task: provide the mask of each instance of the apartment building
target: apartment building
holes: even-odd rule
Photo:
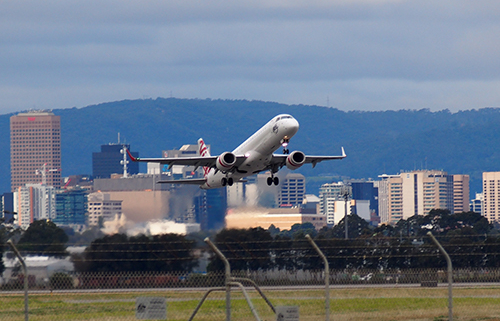
[[[54,187],[41,184],[27,184],[19,188],[13,193],[14,203],[14,212],[18,213],[15,223],[23,228],[27,228],[33,221],[42,219],[53,220],[56,216],[56,190]]]
[[[500,172],[483,172],[482,178],[483,180],[483,204],[482,215],[486,217],[489,222],[500,222]]]
[[[397,175],[384,175],[378,176],[381,180],[379,184],[379,212],[381,223],[386,223],[395,224],[401,219],[406,219],[415,215],[426,215],[433,209],[448,209],[452,213],[460,212],[469,210],[469,175],[448,175],[445,171],[431,170],[422,170],[402,173]]]

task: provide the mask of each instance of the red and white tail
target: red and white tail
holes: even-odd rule
[[[198,147],[200,156],[205,157],[211,156],[209,151],[203,139],[201,137],[198,141]],[[211,168],[209,167],[203,167],[204,175],[204,177],[206,177],[210,171]]]

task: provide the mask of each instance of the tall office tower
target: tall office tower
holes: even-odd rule
[[[202,231],[215,230],[223,228],[227,209],[227,195],[224,187],[215,189],[201,190],[194,199],[194,213],[196,217],[196,221],[200,223],[200,227]]]
[[[380,175],[381,180],[379,184],[379,213],[382,223],[388,223],[395,224],[401,219],[407,219],[412,216],[417,215],[427,215],[432,209],[447,209],[451,212],[467,210],[468,206],[469,177],[466,175],[448,175],[446,172],[433,170],[424,170],[403,173],[396,175]]]
[[[489,222],[500,222],[500,172],[483,172],[483,204],[482,215],[486,217]]]
[[[112,174],[124,174],[124,166],[122,162],[124,159],[127,163],[127,174],[135,174],[139,173],[139,163],[130,161],[127,155],[122,153],[123,148],[126,147],[130,151],[130,144],[113,143],[106,145],[101,145],[101,151],[92,153],[92,171],[93,178],[110,178]],[[138,152],[131,152],[132,156],[139,157]]]
[[[469,193],[470,193],[469,188],[469,175],[453,175],[453,188],[454,204],[454,208],[452,212],[455,213],[467,212],[470,210],[470,206],[469,202],[470,198]]]
[[[280,183],[278,194],[277,202],[278,206],[283,207],[293,207],[300,206],[302,203],[306,192],[305,187],[305,178],[302,174],[296,173],[288,173]]]
[[[369,209],[374,212],[378,214],[378,184],[377,187],[374,181],[366,181],[352,180],[350,183],[352,190],[352,200],[369,200]]]
[[[60,226],[68,226],[78,231],[82,231],[87,225],[87,208],[88,200],[87,202],[88,191],[81,188],[75,188],[73,189],[67,189],[61,190],[57,193],[55,198],[56,206],[56,216],[53,221],[56,224]]]
[[[21,113],[10,118],[10,123],[11,143],[10,147],[11,163],[11,192],[28,183],[43,183],[49,186],[60,187],[61,179],[61,147],[60,116],[55,116],[52,112],[46,111],[29,111],[31,112]]]

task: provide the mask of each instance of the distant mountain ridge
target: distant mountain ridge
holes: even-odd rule
[[[195,144],[198,138],[203,137],[212,147],[212,153],[216,154],[233,149],[256,130],[278,113],[290,113],[300,122],[300,130],[291,141],[289,150],[301,150],[308,154],[339,154],[342,145],[349,157],[341,161],[322,162],[313,171],[309,165],[298,170],[306,176],[346,176],[354,178],[375,178],[382,174],[396,174],[402,171],[425,168],[444,170],[451,174],[469,174],[471,178],[471,192],[481,192],[481,172],[500,170],[500,108],[488,108],[452,113],[448,111],[431,112],[427,109],[374,112],[351,111],[347,113],[334,108],[299,105],[288,105],[270,102],[238,100],[226,100],[158,98],[153,99],[116,101],[82,108],[58,109],[52,111],[61,117],[62,163],[62,175],[92,174],[92,152],[100,151],[100,145],[116,141],[119,132],[123,141],[130,144],[133,151],[138,151],[142,157],[160,157],[161,150],[178,148],[184,144]],[[0,192],[10,191],[10,140],[9,119],[13,114],[0,115],[0,146],[4,152],[0,154]]]

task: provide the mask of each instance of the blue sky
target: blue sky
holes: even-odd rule
[[[164,97],[263,100],[283,103],[328,106],[346,110],[448,109],[453,111],[500,106],[500,1],[424,0],[314,0],[194,1],[188,0],[136,1],[122,0],[74,1],[68,0],[18,1],[2,0],[0,4],[0,114],[29,109],[49,109],[79,107],[115,100]]]

